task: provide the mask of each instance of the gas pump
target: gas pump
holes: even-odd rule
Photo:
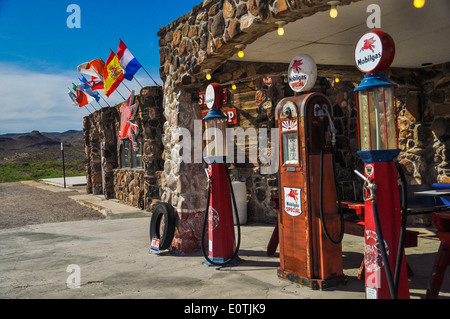
[[[359,144],[360,151],[358,152],[364,163],[364,175],[359,172],[355,171],[364,181],[365,197],[365,276],[366,298],[370,299],[409,298],[409,291],[403,242],[406,223],[406,208],[401,213],[399,196],[398,177],[399,173],[403,186],[403,199],[405,204],[407,196],[404,175],[396,159],[400,151],[398,145],[397,115],[396,100],[396,85],[390,82],[383,72],[392,64],[395,54],[395,45],[393,40],[386,32],[379,30],[373,30],[364,34],[357,43],[355,49],[355,62],[359,70],[366,73],[362,82],[355,90],[357,97]]]
[[[238,261],[238,254],[240,243],[240,231],[239,218],[228,168],[226,164],[227,144],[225,139],[226,137],[227,118],[220,110],[223,104],[223,89],[218,83],[212,83],[207,88],[205,95],[205,100],[206,104],[210,110],[204,119],[206,135],[206,155],[204,159],[208,166],[205,170],[208,177],[208,192],[207,203],[204,222],[202,232],[202,251],[206,260],[204,263],[209,266],[223,266],[229,264],[233,261]],[[235,240],[232,204],[234,208],[238,233],[237,245]],[[206,226],[208,226],[208,253],[206,252],[205,238]]]
[[[314,289],[321,289],[335,286],[345,281],[343,273],[342,253],[343,220],[338,214],[333,154],[332,150],[336,131],[330,114],[331,104],[327,97],[318,93],[309,93],[283,99],[278,103],[275,114],[279,132],[280,170],[279,176],[280,210],[278,217],[280,252],[280,266],[278,270],[278,276]],[[301,54],[292,60],[289,70],[289,82],[292,89],[297,93],[309,90],[315,85],[317,70],[314,60],[309,55]]]

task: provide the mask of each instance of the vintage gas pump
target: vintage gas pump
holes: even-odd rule
[[[399,153],[398,142],[396,97],[396,85],[390,82],[383,72],[392,64],[395,54],[395,45],[393,39],[386,33],[380,30],[366,32],[359,40],[355,48],[355,62],[359,70],[366,73],[362,83],[355,89],[357,96],[359,143],[360,149],[358,153],[364,162],[365,170],[364,175],[355,171],[365,182],[365,273],[366,299],[409,298],[408,280],[404,255],[403,240],[406,223],[406,216],[401,214],[398,180],[398,172],[402,178],[403,190],[406,186],[403,173],[396,160]],[[403,193],[403,199],[407,198]]]
[[[344,281],[342,259],[342,247],[343,223],[338,214],[335,178],[332,152],[335,130],[330,116],[331,104],[327,97],[318,93],[310,93],[282,99],[277,106],[275,115],[279,131],[280,165],[279,181],[280,203],[280,210],[278,217],[280,252],[280,266],[278,270],[278,276],[315,289],[322,289],[335,286]],[[314,60],[309,55],[301,54],[292,60],[289,70],[289,84],[296,93],[308,91],[315,85],[317,70]]]
[[[223,104],[223,89],[218,83],[212,83],[207,88],[205,95],[205,100],[206,104],[210,110],[204,119],[206,135],[206,153],[204,159],[208,166],[206,170],[208,177],[208,190],[207,205],[202,235],[202,251],[206,260],[204,263],[208,265],[224,266],[238,260],[237,255],[240,243],[240,231],[239,218],[237,210],[232,186],[226,162],[227,147],[226,138],[227,117],[220,110]],[[237,246],[235,239],[232,203],[235,210],[236,220],[238,228],[238,235]],[[206,253],[204,240],[206,228],[208,224],[208,253]]]

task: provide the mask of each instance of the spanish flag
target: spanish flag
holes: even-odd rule
[[[105,64],[104,72],[103,77],[104,75],[104,90],[105,94],[109,97],[113,93],[123,80],[124,78],[123,74],[123,70],[120,65],[117,57],[115,53],[111,49],[111,52]]]

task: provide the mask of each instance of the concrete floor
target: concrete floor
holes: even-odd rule
[[[124,212],[119,218],[107,218],[103,220],[79,221],[34,225],[17,228],[0,230],[0,298],[24,299],[29,298],[48,299],[94,299],[98,298],[113,299],[120,298],[143,299],[274,299],[364,299],[364,283],[356,278],[363,257],[364,243],[362,238],[350,235],[344,235],[343,248],[344,273],[348,278],[347,284],[323,291],[310,289],[278,278],[279,253],[271,257],[265,254],[274,226],[249,224],[242,226],[242,240],[239,255],[242,261],[238,266],[219,269],[203,265],[204,258],[200,253],[187,256],[179,256],[166,251],[159,254],[150,252],[149,228],[150,216],[144,214],[137,218],[132,213],[128,218]],[[411,299],[424,299],[439,243],[431,229],[413,229],[421,232],[418,247],[406,249],[407,261],[414,273],[410,280]],[[450,275],[448,270],[439,298],[450,299]],[[71,289],[73,274],[74,267],[79,270],[80,287]]]

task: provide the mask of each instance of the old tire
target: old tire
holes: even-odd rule
[[[164,250],[169,248],[172,242],[174,236],[176,223],[176,219],[175,212],[172,206],[167,203],[160,203],[155,206],[152,215],[150,225],[150,242],[153,238],[159,239],[159,249]]]

